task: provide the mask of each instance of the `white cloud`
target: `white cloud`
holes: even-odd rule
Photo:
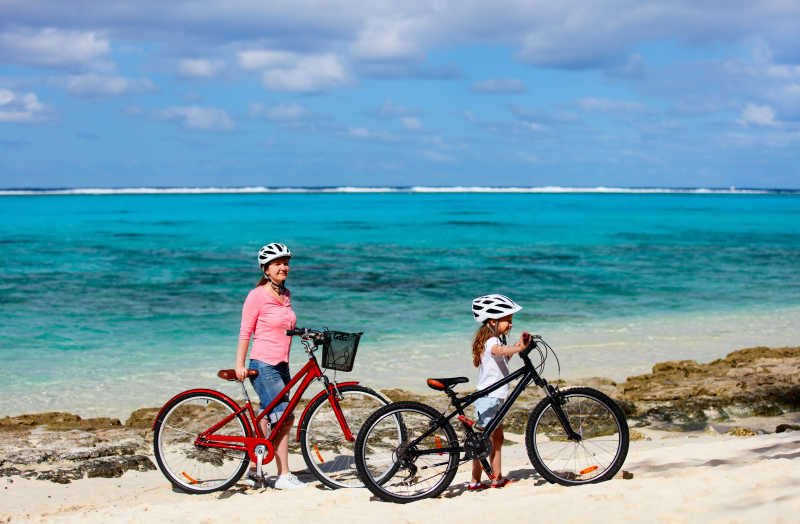
[[[64,78],[55,80],[56,84],[63,85],[70,94],[81,97],[103,97],[150,92],[155,91],[156,87],[148,78],[131,79],[119,76],[100,75],[95,73],[88,73],[79,75],[71,75]]]
[[[275,106],[269,107],[257,103],[251,104],[249,113],[252,118],[263,118],[270,121],[283,122],[292,122],[307,119],[311,117],[311,112],[301,105],[293,102],[279,104]]]
[[[509,94],[524,93],[526,90],[524,83],[520,79],[512,78],[507,78],[503,79],[492,79],[473,84],[471,88],[472,92],[491,94]]]
[[[517,49],[520,60],[535,64],[569,68],[619,66],[645,42],[675,42],[679,45],[730,44],[741,45],[746,38],[762,39],[778,59],[791,61],[798,56],[797,32],[800,4],[786,0],[759,0],[735,3],[735,8],[728,2],[698,2],[694,0],[615,0],[543,2],[499,0],[495,2],[401,1],[357,2],[298,0],[291,2],[231,2],[223,4],[210,0],[165,2],[141,0],[133,4],[117,1],[89,4],[87,9],[76,10],[74,3],[55,0],[19,0],[2,9],[3,25],[22,22],[42,27],[68,26],[107,29],[110,35],[123,35],[124,40],[148,39],[167,43],[169,48],[186,49],[206,45],[210,48],[259,42],[315,54],[347,49],[354,60],[395,62],[419,59],[435,48],[452,49],[458,45],[476,43]]]
[[[377,131],[362,127],[351,127],[346,131],[345,136],[356,139],[379,142],[393,143],[399,141],[398,137],[384,131]]]
[[[106,37],[95,31],[74,31],[49,27],[41,29],[15,29],[0,33],[0,56],[9,62],[26,65],[49,67],[64,67],[80,65],[87,66],[99,59],[109,55],[111,51],[110,43]]]
[[[520,122],[520,126],[524,129],[535,132],[542,132],[547,130],[546,127],[538,123],[530,121],[524,121]]]
[[[255,71],[278,67],[285,67],[290,65],[298,59],[297,55],[288,52],[269,50],[248,50],[237,53],[237,60],[241,68],[250,71]]]
[[[773,127],[779,125],[775,120],[775,111],[769,106],[765,106],[754,104],[747,104],[743,111],[739,120],[739,123],[746,126],[750,125],[768,127]]]
[[[235,123],[225,111],[220,109],[211,107],[189,106],[183,107],[169,107],[157,113],[156,117],[163,120],[177,121],[185,128],[194,130],[207,131],[232,131],[235,127]]]
[[[414,117],[402,117],[400,120],[405,128],[409,130],[418,130],[422,129],[422,123],[418,118]]]
[[[265,88],[276,91],[299,92],[308,93],[321,91],[330,88],[346,86],[349,82],[349,78],[338,57],[332,54],[302,57],[292,64],[284,67],[264,71],[262,75],[262,83]]]
[[[178,72],[181,76],[193,78],[214,78],[221,72],[224,67],[224,62],[220,60],[198,59],[183,59],[179,61]]]
[[[422,21],[418,19],[406,19],[390,16],[388,17],[376,17],[368,20],[357,36],[356,40],[350,47],[350,52],[355,58],[368,60],[405,59],[419,55],[422,51]]]
[[[416,116],[417,111],[407,106],[393,103],[390,99],[386,99],[382,105],[374,112],[374,115],[383,118],[391,119],[392,118],[409,117]]]
[[[0,123],[38,123],[47,120],[50,112],[49,108],[40,102],[36,94],[32,93],[16,93],[12,90],[0,88]]]
[[[640,112],[645,110],[646,106],[638,102],[612,100],[603,98],[584,98],[578,100],[578,105],[583,109],[587,111],[612,112],[620,112],[625,113]]]
[[[425,157],[433,161],[443,163],[450,163],[455,162],[456,158],[451,155],[437,151],[426,151],[422,153]]]

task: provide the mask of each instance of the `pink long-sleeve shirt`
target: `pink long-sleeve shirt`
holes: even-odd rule
[[[291,337],[285,334],[286,329],[293,329],[296,324],[296,316],[291,307],[290,292],[286,290],[283,303],[263,286],[259,286],[250,291],[243,305],[239,340],[250,340],[252,335],[253,340],[250,357],[273,365],[283,362],[288,362],[291,342]]]

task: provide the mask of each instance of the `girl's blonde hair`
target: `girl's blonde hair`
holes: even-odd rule
[[[473,363],[475,367],[479,367],[482,355],[485,350],[485,342],[496,335],[493,329],[485,322],[477,330],[474,337],[472,347]]]

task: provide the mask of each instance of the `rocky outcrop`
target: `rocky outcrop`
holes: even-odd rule
[[[632,404],[630,416],[642,424],[655,425],[663,428],[680,430],[703,429],[708,423],[728,421],[731,417],[754,416],[775,416],[800,410],[800,347],[782,348],[755,347],[736,351],[723,358],[702,365],[692,360],[666,362],[654,365],[652,373],[628,378],[625,382],[616,386],[615,397]]]
[[[151,452],[151,431],[127,429],[116,419],[101,418],[83,419],[76,415],[56,412],[0,418],[0,431],[4,437],[0,449],[0,476],[19,476],[62,483],[66,483],[85,477],[118,477],[128,470],[146,471],[156,468],[148,456]]]
[[[624,383],[617,383],[601,376],[567,381],[553,380],[552,384],[564,388],[578,385],[592,387],[606,393],[623,409],[631,425],[652,426],[662,429],[680,431],[705,429],[710,423],[725,422],[735,417],[760,416],[775,416],[800,410],[800,347],[775,348],[755,347],[736,351],[721,359],[702,364],[692,360],[672,361],[656,364],[650,374],[629,377]],[[524,433],[530,411],[543,396],[538,388],[529,387],[516,403],[504,421],[504,427],[511,432]],[[443,394],[421,395],[401,390],[384,390],[385,394],[394,400],[418,400],[443,410],[448,408],[448,401]],[[473,415],[470,407],[468,415]]]
[[[750,415],[772,416],[800,410],[800,347],[786,348],[755,347],[736,351],[723,358],[703,365],[691,360],[658,363],[653,368],[652,373],[630,377],[622,384],[600,377],[568,381],[550,381],[561,388],[580,385],[599,389],[615,400],[624,409],[632,427],[647,426],[670,430],[710,429],[710,424]],[[118,477],[128,470],[154,470],[152,455],[152,426],[159,408],[144,408],[133,412],[125,423],[109,418],[83,418],[74,414],[55,412],[0,418],[0,476],[20,476],[63,483],[86,477]],[[505,430],[515,433],[525,433],[530,412],[543,396],[538,388],[528,387],[504,420]],[[382,390],[391,401],[417,400],[449,412],[449,402],[446,396],[437,392],[416,393],[398,389]],[[727,433],[742,436],[751,435],[752,429],[735,426]],[[776,432],[800,430],[797,424],[776,425]],[[301,452],[293,437],[290,441],[292,453]],[[632,439],[649,438],[633,429]],[[461,394],[468,393],[468,383],[457,389]],[[474,412],[470,407],[467,413],[471,418]],[[303,406],[298,406],[296,413],[301,413]]]

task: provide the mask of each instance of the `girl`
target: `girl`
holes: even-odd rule
[[[509,374],[508,361],[513,354],[518,353],[525,348],[522,335],[516,345],[506,345],[506,336],[512,328],[512,315],[523,308],[505,295],[493,294],[475,298],[472,303],[472,309],[475,320],[481,324],[474,337],[472,348],[474,366],[479,368],[477,389],[480,390],[492,385]],[[499,410],[509,393],[508,385],[504,385],[485,396],[478,399],[475,403],[477,429],[482,430]],[[501,471],[501,448],[504,440],[503,427],[501,423],[490,436],[492,447],[489,459],[493,471],[496,476],[491,486],[497,488],[505,486],[510,480],[503,477]],[[478,460],[474,460],[471,479],[468,490],[477,490],[487,488],[481,482],[482,466]]]
[[[271,403],[290,380],[288,363],[291,338],[284,333],[288,329],[293,329],[296,324],[296,316],[291,307],[291,294],[284,284],[289,274],[289,261],[292,254],[284,244],[272,243],[262,247],[258,254],[258,262],[263,274],[259,284],[248,294],[243,307],[240,333],[236,359],[236,375],[239,380],[244,380],[247,375],[245,360],[252,336],[253,343],[249,368],[257,370],[259,375],[250,379],[259,396],[261,410]],[[273,486],[278,489],[293,489],[306,486],[288,470],[288,439],[293,419],[291,414],[275,437],[275,455],[279,475]],[[288,406],[288,397],[275,406],[270,413],[259,421],[261,429],[268,436],[267,416],[273,424],[278,421]],[[251,470],[251,478],[255,479],[255,470]]]

